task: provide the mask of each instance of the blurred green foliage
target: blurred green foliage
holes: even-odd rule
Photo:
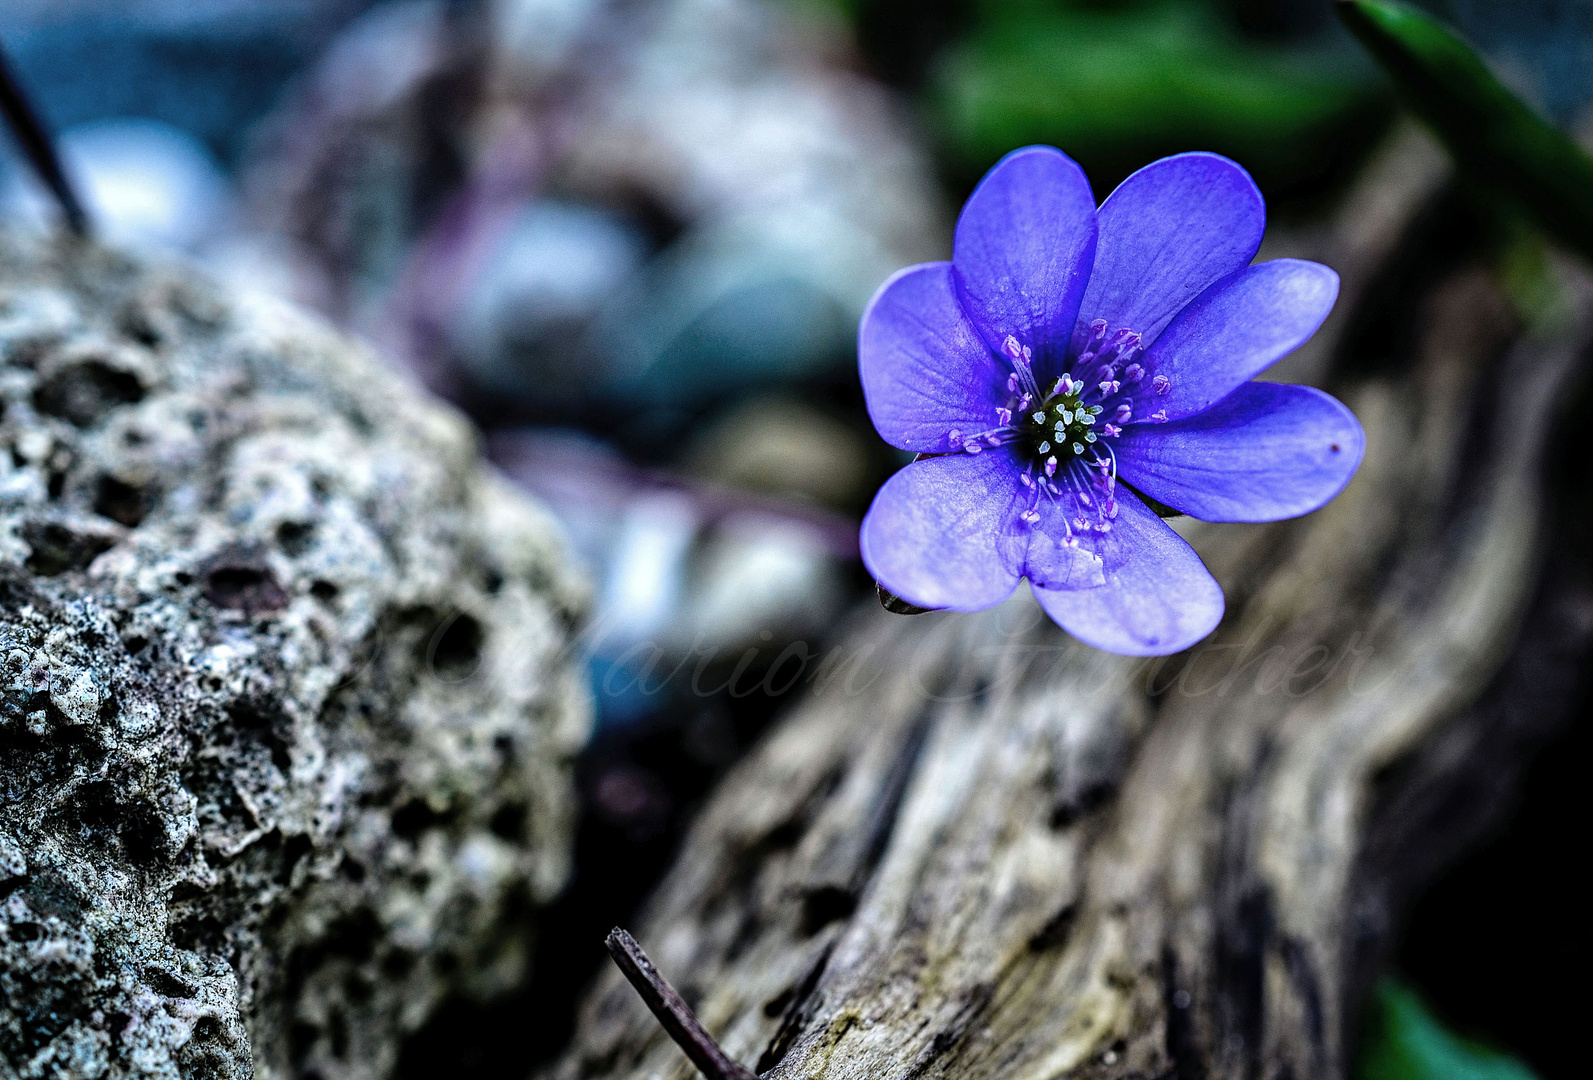
[[[1348,0],[1337,5],[1342,19],[1390,75],[1403,101],[1436,132],[1455,158],[1464,178],[1499,198],[1587,256],[1593,259],[1593,158],[1504,86],[1471,47],[1433,18],[1405,5],[1377,0]]]
[[[1113,182],[1157,155],[1191,149],[1216,150],[1243,162],[1270,196],[1308,193],[1331,182],[1381,130],[1386,111],[1384,88],[1369,65],[1331,41],[1285,45],[1244,37],[1216,4],[1189,0],[1091,4],[1055,0],[978,0],[965,32],[944,49],[931,67],[925,98],[954,175],[974,178],[1007,151],[1032,142],[1058,145],[1081,162],[1100,186]]]
[[[1396,982],[1385,981],[1378,986],[1371,1004],[1359,1062],[1355,1071],[1356,1080],[1537,1080],[1534,1074],[1516,1059],[1462,1038],[1447,1030],[1428,1010],[1414,991]]]

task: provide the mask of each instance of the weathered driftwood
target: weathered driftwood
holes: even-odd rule
[[[1324,377],[1364,421],[1369,452],[1356,481],[1334,504],[1302,521],[1250,527],[1179,524],[1226,587],[1230,615],[1212,642],[1182,657],[1150,662],[1107,657],[1071,643],[1024,596],[981,616],[867,614],[816,671],[810,695],[730,777],[700,818],[636,934],[731,1056],[774,1078],[1330,1077],[1344,1074],[1363,995],[1409,890],[1489,814],[1531,741],[1564,710],[1590,639],[1585,592],[1569,585],[1579,567],[1545,497],[1545,445],[1587,327],[1586,301],[1558,335],[1525,337],[1482,265],[1454,255],[1443,268],[1413,266],[1399,251],[1427,250],[1444,169],[1432,149],[1409,137],[1382,159],[1334,231],[1286,251],[1329,260],[1346,279],[1340,310],[1288,377]],[[692,1068],[616,972],[608,971],[585,1006],[575,1045],[552,1072],[556,1079],[689,1076]]]

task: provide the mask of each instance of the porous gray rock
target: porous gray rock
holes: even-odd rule
[[[570,645],[586,599],[550,519],[483,469],[467,423],[416,393],[359,347],[282,305],[222,295],[191,275],[71,242],[0,236],[0,1077],[377,1080],[391,1072],[401,1041],[446,994],[487,995],[518,980],[529,955],[536,911],[565,881],[572,829],[571,760],[588,731],[589,707]]]

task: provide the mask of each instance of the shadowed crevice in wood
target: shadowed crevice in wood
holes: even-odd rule
[[[1162,1002],[1165,1018],[1165,1050],[1170,1066],[1169,1076],[1175,1076],[1182,1080],[1206,1080],[1206,1067],[1200,1053],[1192,1021],[1192,994],[1181,984],[1176,953],[1169,947],[1164,947],[1161,959],[1164,989]]]
[[[854,909],[856,900],[872,877],[898,823],[902,802],[923,750],[932,720],[926,715],[916,720],[910,727],[877,795],[867,824],[861,858],[846,891],[852,899]]]
[[[1031,951],[1038,952],[1064,947],[1069,939],[1077,913],[1076,903],[1067,903],[1054,915],[1029,939],[1028,946]]]
[[[798,1036],[811,1020],[820,1003],[815,996],[815,991],[833,950],[833,942],[821,950],[800,983],[764,1005],[765,1016],[780,1016],[780,1025],[756,1064],[756,1071],[762,1075],[778,1065]]]

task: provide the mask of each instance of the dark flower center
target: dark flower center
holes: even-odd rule
[[[1083,384],[1065,376],[1040,403],[1032,405],[1024,415],[1014,415],[1014,425],[1018,430],[1020,444],[1036,459],[1042,461],[1054,455],[1060,463],[1084,454],[1090,445],[1096,443],[1099,437],[1095,427],[1103,406],[1086,404],[1082,399]]]
[[[1011,365],[1005,404],[995,408],[992,427],[969,433],[954,428],[945,434],[951,449],[973,454],[1008,445],[1019,460],[1018,482],[1030,493],[1018,518],[1031,525],[1041,522],[1042,510],[1053,506],[1064,511],[1055,521],[1063,533],[1061,543],[1077,546],[1078,537],[1109,532],[1118,514],[1116,498],[1116,459],[1111,445],[1129,422],[1165,423],[1168,417],[1159,400],[1172,389],[1169,377],[1145,370],[1141,334],[1126,327],[1110,333],[1104,319],[1091,323],[1088,336],[1066,373],[1042,387],[1032,366],[1032,350],[1009,334],[998,351]]]

